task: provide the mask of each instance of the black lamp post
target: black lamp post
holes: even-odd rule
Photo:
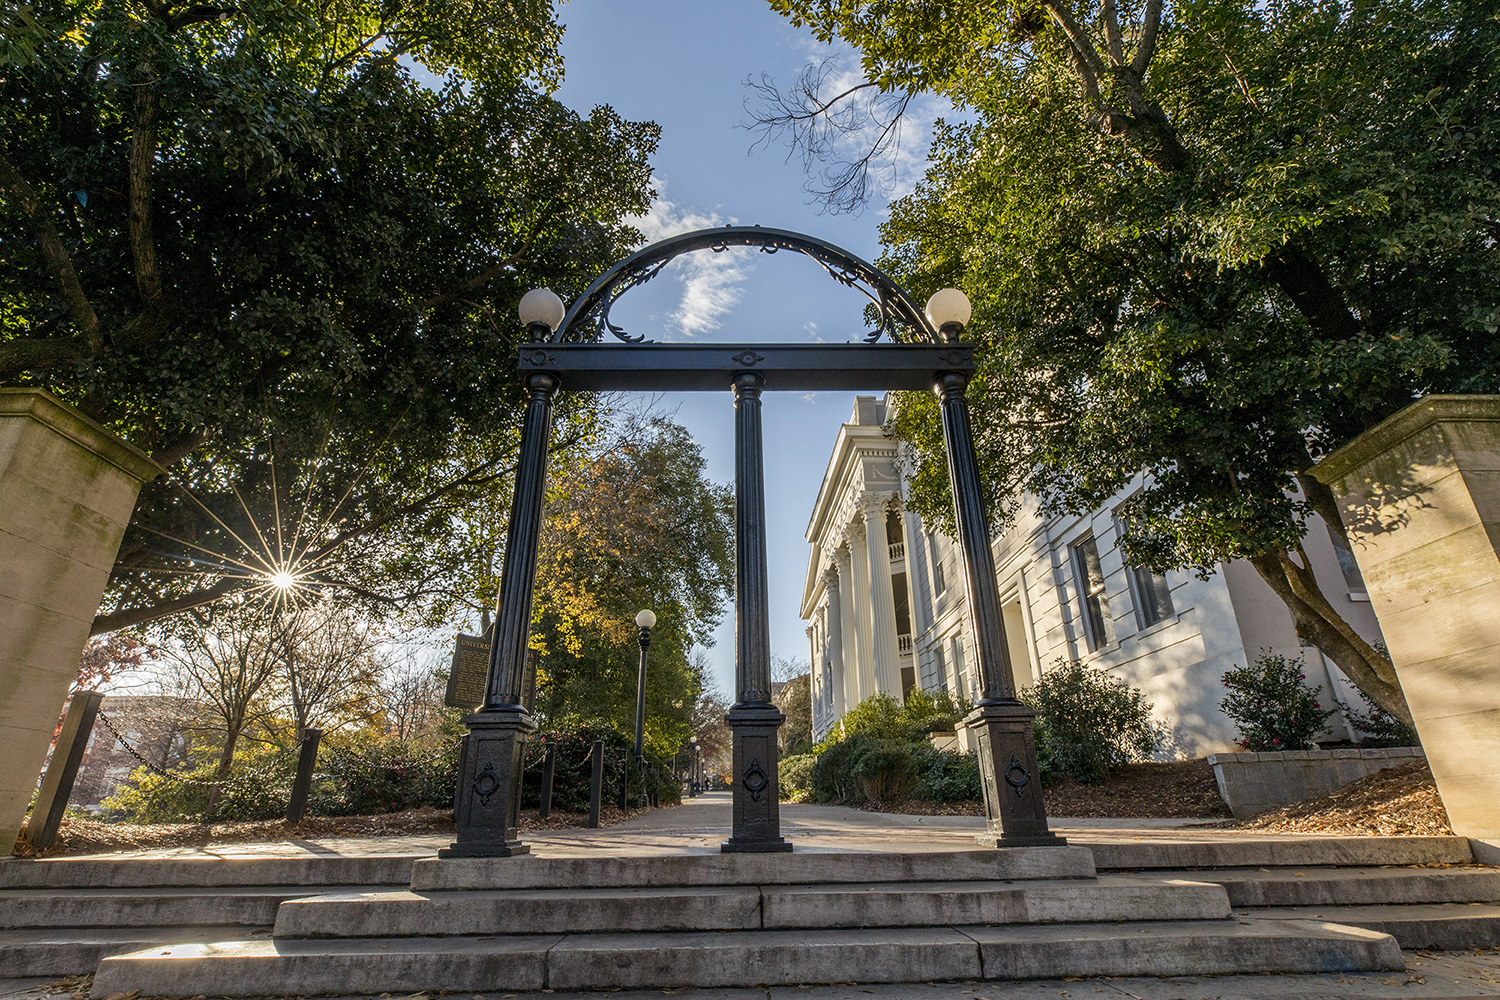
[[[938,374],[934,389],[939,398],[960,549],[965,570],[966,593],[982,690],[981,697],[962,724],[976,731],[988,828],[977,840],[990,846],[1053,846],[1067,843],[1049,829],[1042,799],[1033,730],[1035,712],[1016,698],[983,494],[965,391],[970,377],[965,372],[953,371]],[[962,291],[945,287],[927,301],[925,315],[947,343],[957,343],[971,315],[971,304]]]
[[[635,730],[634,753],[639,766],[643,761],[643,748],[645,713],[645,698],[647,667],[647,652],[650,641],[650,630],[656,623],[656,615],[650,610],[640,610],[635,617],[639,632],[638,640],[640,653],[639,660]]]
[[[690,739],[692,754],[689,777],[689,797],[695,797],[699,794],[698,771],[698,737],[693,735]]]

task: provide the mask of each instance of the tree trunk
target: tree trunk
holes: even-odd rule
[[[1362,691],[1384,710],[1411,728],[1415,726],[1391,661],[1363,639],[1332,607],[1320,590],[1309,567],[1298,565],[1284,547],[1249,559],[1265,581],[1285,603],[1291,613],[1298,636],[1316,646]]]
[[[233,757],[242,725],[238,726],[231,724],[228,729],[215,774],[215,781],[222,783],[228,778],[232,768]],[[223,787],[221,783],[211,788],[204,818],[207,820],[222,797]]]

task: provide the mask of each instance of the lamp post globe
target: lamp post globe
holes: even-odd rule
[[[643,747],[645,712],[645,696],[647,661],[647,651],[650,641],[650,630],[656,623],[656,616],[650,609],[642,609],[634,618],[639,630],[638,642],[640,651],[638,677],[634,754],[638,764],[643,762]]]
[[[520,301],[518,308],[519,319],[533,335],[540,335],[540,330],[533,331],[533,327],[545,327],[545,334],[550,335],[561,323],[566,313],[564,304],[559,296],[548,288],[538,288],[527,292]]]
[[[948,287],[937,291],[928,299],[924,311],[929,322],[950,342],[957,340],[958,334],[969,321],[972,316],[972,306],[966,294],[957,288]]]

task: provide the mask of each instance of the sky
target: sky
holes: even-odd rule
[[[883,196],[858,216],[822,214],[803,189],[807,179],[801,159],[780,148],[750,150],[758,137],[744,128],[747,78],[768,74],[784,87],[810,62],[834,55],[846,80],[858,73],[858,59],[818,44],[805,29],[795,29],[760,0],[571,0],[560,7],[566,77],[557,99],[585,115],[595,105],[608,104],[629,119],[657,121],[663,131],[654,164],[657,201],[638,225],[649,241],[715,225],[754,224],[816,235],[872,262],[879,254],[878,227],[888,200]],[[771,256],[746,250],[688,255],[648,285],[626,293],[611,313],[612,321],[651,340],[702,342],[845,342],[863,336],[862,295],[831,280],[813,260],[786,252]],[[840,424],[849,419],[854,393],[765,393],[763,405],[772,655],[807,659],[807,640],[799,613],[809,551],[804,534]],[[656,406],[673,412],[702,448],[710,479],[733,484],[733,395],[724,393],[677,393],[652,396]],[[732,607],[707,652],[721,693],[734,695]],[[928,128],[911,128],[891,196],[908,189],[918,173]]]

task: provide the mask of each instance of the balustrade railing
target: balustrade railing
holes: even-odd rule
[[[905,559],[905,547],[904,542],[889,543],[888,549],[889,553],[889,558],[892,562]]]
[[[910,654],[913,648],[912,635],[910,634],[897,635],[898,653],[903,655]]]

